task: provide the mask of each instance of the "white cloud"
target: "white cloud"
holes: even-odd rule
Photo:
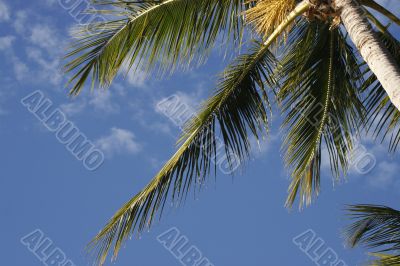
[[[152,157],[148,158],[148,159],[151,165],[154,170],[159,170],[165,163],[166,162],[162,160],[158,160],[160,159],[153,157]]]
[[[7,112],[2,105],[3,101],[4,103],[4,99],[5,93],[1,91],[0,91],[0,116],[7,114]]]
[[[32,60],[40,66],[41,68],[38,72],[38,76],[35,78],[39,78],[54,85],[58,85],[61,83],[62,77],[62,76],[59,70],[59,62],[57,59],[49,60],[45,59],[43,54],[41,50],[34,48],[28,47],[26,51],[28,58]]]
[[[4,2],[0,1],[0,22],[4,21],[8,21],[10,18],[10,12],[8,7]]]
[[[172,135],[172,130],[169,124],[168,123],[153,121],[148,121],[148,119],[141,119],[140,121],[140,125],[154,132],[161,132],[165,134]]]
[[[145,87],[146,79],[146,73],[143,71],[139,69],[135,71],[129,71],[126,77],[127,82],[132,86],[141,88]]]
[[[394,158],[388,153],[389,137],[381,144],[380,139],[376,140],[371,134],[362,133],[360,141],[355,141],[353,151],[349,159],[350,167],[349,173],[352,177],[364,182],[370,188],[381,190],[389,189],[393,188],[397,190],[400,185],[400,181],[397,180],[397,173],[400,172],[400,165],[393,160]]]
[[[77,100],[63,104],[60,106],[61,110],[69,116],[72,116],[77,114],[83,111],[84,110],[86,106],[86,102],[83,100]]]
[[[398,174],[400,170],[400,166],[396,163],[394,162],[390,162],[384,161],[379,163],[375,172],[377,174],[371,174],[368,178],[368,184],[375,188],[384,189],[386,189],[390,187],[395,184],[395,178]]]
[[[201,105],[201,101],[200,92],[198,91],[189,94],[181,91],[177,91],[174,95],[161,99],[155,102],[154,107],[154,111],[164,116],[169,118],[177,126],[183,126],[187,119],[192,118],[196,113],[197,108]]]
[[[172,130],[174,129],[183,131],[184,126],[186,121],[192,118],[196,113],[197,108],[201,103],[201,90],[196,90],[190,94],[180,91],[178,91],[174,94],[164,98],[154,101],[153,109],[155,113],[160,114],[159,118],[163,118],[162,122],[149,122],[144,116],[143,111],[144,107],[138,108],[136,107],[135,115],[135,119],[140,122],[140,124],[147,128],[167,134],[172,135]],[[176,137],[175,135],[172,136]]]
[[[17,33],[22,34],[26,31],[26,28],[28,15],[26,11],[18,11],[16,14],[15,18],[13,19],[13,23],[14,29],[15,29]]]
[[[89,105],[93,106],[96,110],[101,111],[107,113],[118,113],[120,109],[118,104],[112,102],[112,95],[111,91],[107,90],[108,91],[102,90],[95,90],[91,95],[92,98],[89,101]]]
[[[179,90],[176,94],[180,99],[181,102],[195,110],[199,107],[202,101],[202,99],[201,95],[202,91],[201,90],[197,90],[191,93],[187,93],[180,91]]]
[[[134,134],[131,131],[123,129],[112,127],[110,135],[101,138],[96,141],[96,145],[108,156],[112,156],[116,154],[124,154],[122,153],[137,154],[141,149],[141,145],[137,142],[136,142]]]
[[[59,42],[56,36],[57,36],[55,30],[51,28],[47,25],[41,24],[37,24],[32,27],[31,32],[29,38],[32,43],[42,48],[51,50],[52,49],[59,48]]]
[[[5,56],[11,63],[12,70],[14,71],[14,75],[16,80],[21,81],[28,77],[29,75],[29,70],[30,70],[26,64],[20,60],[18,56],[16,56],[12,45],[15,40],[15,36],[7,35],[9,36],[6,36],[0,37],[0,51],[4,51]]]
[[[125,61],[121,68],[120,72],[125,78],[128,83],[133,86],[138,88],[142,88],[146,87],[146,82],[148,81],[147,79],[146,72],[139,68],[135,69],[137,68],[134,66],[130,68],[129,67],[129,61]]]
[[[15,37],[10,35],[8,36],[0,37],[0,50],[5,50],[10,49],[13,42],[14,42],[15,38]]]
[[[23,39],[36,47],[42,49],[47,53],[53,57],[51,58],[58,57],[63,53],[67,37],[64,37],[54,25],[51,21],[39,16],[33,12],[22,10],[23,11],[18,11],[13,19],[13,25],[15,32],[19,34]]]
[[[47,5],[49,6],[53,6],[56,2],[56,0],[45,0]]]
[[[65,103],[61,105],[62,110],[69,115],[75,115],[85,110],[89,106],[94,110],[103,113],[110,114],[114,114],[119,113],[120,107],[117,102],[119,100],[122,98],[126,98],[126,92],[124,87],[118,83],[114,83],[109,89],[105,90],[97,89],[88,93],[84,93],[77,99],[74,98]],[[83,90],[88,91],[91,89],[87,86]]]
[[[110,90],[114,91],[118,94],[117,95],[125,98],[126,94],[127,96],[127,91],[125,87],[119,83],[115,81],[111,84]]]
[[[273,145],[277,142],[276,141],[280,139],[280,135],[278,132],[278,134],[266,136],[264,139],[257,140],[255,136],[252,135],[250,138],[250,145],[252,150],[252,154],[257,158],[261,157],[269,152],[272,145]]]
[[[129,107],[132,112],[132,118],[137,124],[146,129],[152,132],[157,133],[162,133],[176,137],[176,136],[172,134],[173,130],[169,122],[166,117],[161,117],[163,118],[159,122],[160,116],[154,116],[154,113],[152,111],[148,111],[148,107],[144,102],[139,99],[132,99],[129,103]]]
[[[31,11],[17,11],[13,19],[12,25],[18,35],[19,40],[23,40],[22,44],[25,48],[25,54],[12,48],[12,43],[16,37],[6,36],[0,40],[0,50],[7,49],[7,58],[12,61],[16,80],[31,82],[42,82],[49,83],[56,86],[60,86],[63,78],[60,68],[59,54],[63,52],[62,48],[63,43],[57,30],[45,19],[32,12]],[[20,58],[24,58],[23,62]]]
[[[24,63],[18,58],[14,56],[11,59],[13,64],[13,68],[15,76],[15,78],[19,81],[21,81],[28,77],[29,73],[29,69],[27,65]]]

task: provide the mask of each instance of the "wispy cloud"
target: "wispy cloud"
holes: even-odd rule
[[[19,81],[25,80],[28,76],[30,71],[29,70],[28,66],[24,63],[18,58],[14,56],[11,59],[13,63],[13,68],[15,76],[15,78]]]
[[[85,109],[86,105],[86,103],[84,99],[78,99],[80,100],[76,100],[70,101],[67,103],[60,105],[60,107],[68,116],[72,116],[80,113]]]
[[[182,91],[178,91],[176,94],[180,99],[181,102],[190,107],[195,111],[197,110],[203,100],[203,95],[204,91],[200,89],[198,89],[190,93],[187,93]]]
[[[8,35],[10,36],[6,36],[0,37],[0,50],[6,50],[11,48],[11,46],[15,40],[15,36],[14,36]]]
[[[134,154],[138,153],[141,149],[141,145],[136,141],[135,136],[131,131],[114,127],[113,126],[109,135],[101,138],[96,141],[96,145],[106,154],[106,156],[110,157],[117,154],[122,154],[126,153],[130,154]]]
[[[280,138],[280,134],[278,133],[274,135],[265,136],[262,139],[258,140],[253,136],[250,137],[250,144],[252,151],[252,155],[258,158],[265,156],[270,150],[272,146],[276,144],[276,143]]]
[[[147,78],[146,72],[143,70],[134,66],[133,65],[130,69],[129,66],[129,61],[125,61],[121,69],[120,74],[124,77],[128,84],[132,85],[133,87],[142,88],[146,87],[146,85],[149,81]]]
[[[189,94],[181,91],[177,91],[176,93],[167,97],[161,99],[157,99],[154,103],[153,108],[154,112],[160,115],[163,120],[161,123],[150,123],[154,128],[159,129],[164,133],[171,134],[171,129],[170,125],[174,127],[178,130],[183,130],[184,125],[186,121],[196,115],[197,106],[199,106],[201,102],[201,91],[196,91]],[[148,121],[144,120],[146,124],[150,124]],[[142,115],[137,118],[142,118],[144,114],[140,114]],[[145,126],[149,128],[149,125]]]
[[[15,30],[18,34],[24,34],[27,29],[26,28],[27,21],[28,19],[28,15],[26,11],[20,11],[22,10],[18,11],[17,11],[14,19],[13,20],[13,26]]]
[[[1,91],[0,92],[0,116],[7,114],[7,112],[4,108],[3,106],[4,98],[5,93]]]
[[[26,51],[28,58],[35,62],[35,63],[41,67],[41,71],[38,71],[38,75],[37,77],[44,81],[49,82],[54,85],[58,85],[61,84],[62,79],[62,75],[60,70],[59,63],[58,59],[54,59],[50,60],[46,59],[44,53],[40,50],[36,48],[28,47]]]
[[[59,51],[61,44],[61,42],[59,38],[56,30],[45,24],[35,24],[31,29],[30,36],[29,34],[29,39],[32,44],[36,45],[41,48],[46,49],[49,51],[58,53],[57,52]]]
[[[15,80],[27,83],[34,83],[43,82],[58,86],[61,86],[62,76],[60,70],[59,57],[57,54],[61,49],[62,43],[57,30],[52,28],[52,26],[45,23],[43,18],[37,16],[29,11],[20,10],[16,12],[11,25],[15,31],[15,35],[9,35],[0,37],[0,51],[4,51],[4,56],[11,66],[14,73]],[[17,42],[26,49],[15,49],[13,43]],[[0,9],[2,9],[1,5],[0,1]]]
[[[126,77],[127,82],[131,85],[135,87],[142,88],[146,87],[147,78],[145,72],[141,70],[136,70],[135,72],[131,71],[129,71]]]
[[[396,162],[382,161],[377,166],[377,168],[374,174],[369,175],[367,179],[369,185],[375,188],[382,189],[386,189],[392,187],[397,184],[396,183],[396,177],[397,177],[400,170],[400,166]]]
[[[0,22],[6,21],[10,20],[10,11],[8,6],[2,1],[0,1]]]
[[[118,114],[122,108],[119,104],[121,99],[126,99],[127,96],[125,88],[119,83],[115,82],[109,89],[105,90],[100,89],[90,90],[89,86],[83,89],[84,93],[81,94],[80,97],[74,98],[69,98],[67,102],[61,105],[64,112],[71,116],[79,114],[84,111],[90,109],[99,113],[108,115],[113,114]]]
[[[393,188],[398,189],[400,183],[397,179],[397,174],[400,170],[400,166],[388,152],[389,141],[390,137],[386,138],[382,143],[380,141],[376,141],[374,137],[370,134],[363,132],[360,140],[355,140],[353,144],[353,150],[349,158],[350,169],[349,169],[348,174],[351,179],[357,180],[357,182],[361,182],[371,189],[386,190]],[[325,146],[322,153],[322,161],[321,165],[324,170],[329,170],[330,166],[329,155]]]
[[[64,45],[64,39],[60,31],[47,20],[28,10],[20,10],[15,13],[11,24],[15,31],[16,36],[8,36],[0,42],[0,47],[7,47],[7,52],[6,57],[12,61],[16,80],[30,82],[45,82],[53,85],[60,86],[62,81],[62,74],[60,70],[60,60]],[[9,46],[17,37],[19,44],[26,48],[17,50]]]
[[[52,6],[58,1],[56,0],[45,0],[45,2],[48,6]]]
[[[119,105],[114,101],[113,100],[113,95],[111,91],[110,90],[104,91],[106,90],[96,90],[90,95],[91,99],[89,101],[89,105],[90,105],[96,109],[97,111],[104,112],[108,114],[114,113],[118,113],[120,109]]]

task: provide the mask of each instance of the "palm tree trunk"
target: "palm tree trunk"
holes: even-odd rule
[[[336,6],[341,12],[341,19],[351,39],[359,51],[362,57],[380,82],[395,107],[400,111],[400,69],[393,57],[379,39],[373,30],[365,14],[364,10],[356,0],[335,0]]]

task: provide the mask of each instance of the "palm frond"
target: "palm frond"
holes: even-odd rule
[[[285,20],[290,12],[295,8],[296,4],[296,0],[249,0],[253,3],[256,3],[256,5],[246,11],[246,22],[252,24],[255,30],[262,36],[266,38]],[[286,27],[285,33],[290,32],[290,27]]]
[[[389,19],[399,25],[400,25],[400,18],[399,18],[394,14],[383,6],[381,5],[377,2],[373,0],[361,0],[360,3],[365,6],[371,8],[376,11],[387,17]]]
[[[373,254],[379,257],[379,259],[372,262],[376,265],[399,265],[400,261],[400,255],[391,253],[400,251],[400,212],[389,207],[376,205],[351,205],[347,208],[350,218],[356,220],[344,230],[347,243],[352,247],[362,245],[372,249],[377,249],[378,253]],[[389,254],[381,254],[385,252],[389,252]]]
[[[357,65],[357,60],[351,47],[346,43],[346,39],[338,29],[329,30],[329,25],[316,22],[307,23],[303,21],[289,36],[288,42],[292,45],[287,47],[286,53],[282,61],[282,66],[278,73],[281,86],[278,96],[283,112],[287,114],[282,126],[288,130],[283,145],[285,152],[285,161],[287,166],[292,172],[292,180],[286,205],[291,207],[299,193],[300,199],[300,207],[311,203],[314,192],[318,195],[320,187],[320,170],[323,140],[328,150],[332,173],[338,180],[341,172],[346,173],[349,155],[352,149],[353,136],[357,133],[357,124],[363,115],[363,108],[357,90],[362,76]]]
[[[366,78],[365,82],[362,86],[362,90],[366,97],[364,101],[368,115],[368,126],[367,130],[372,131],[372,133],[377,139],[380,135],[382,141],[390,136],[389,149],[392,153],[396,150],[400,142],[400,113],[397,109],[391,102],[387,94],[374,74],[369,69],[367,65],[365,72]],[[384,45],[388,48],[389,52],[393,55],[396,61],[400,64],[400,42],[396,39],[387,31],[376,32]]]
[[[67,72],[74,73],[68,84],[72,87],[70,92],[75,95],[79,93],[88,79],[91,79],[92,87],[96,84],[107,88],[123,65],[135,70],[139,67],[144,68],[146,73],[155,67],[161,71],[173,71],[178,64],[188,66],[192,61],[202,62],[218,38],[222,38],[222,41],[240,42],[243,28],[241,15],[247,5],[243,5],[243,0],[144,0],[134,1],[112,0],[95,1],[101,8],[96,12],[109,19],[104,22],[95,21],[75,31],[76,40],[66,57],[69,61],[65,67]]]
[[[270,83],[274,82],[269,77],[275,66],[275,61],[268,48],[258,43],[254,43],[251,48],[251,53],[239,56],[223,73],[215,94],[204,103],[197,116],[187,123],[184,133],[180,141],[181,145],[179,149],[145,188],[122,207],[90,244],[90,248],[98,254],[97,260],[102,264],[113,244],[115,259],[123,241],[136,231],[140,232],[151,225],[157,212],[161,215],[164,204],[170,197],[173,202],[178,202],[184,198],[192,187],[200,188],[211,171],[211,166],[213,158],[217,157],[217,141],[216,130],[220,129],[223,143],[229,165],[233,168],[235,159],[242,162],[249,153],[249,134],[254,135],[257,139],[262,136],[268,124],[267,116],[268,106],[268,100],[264,82]]]
[[[371,260],[369,263],[371,266],[396,266],[400,265],[400,255],[391,255],[379,253],[371,253],[370,255],[378,259]]]

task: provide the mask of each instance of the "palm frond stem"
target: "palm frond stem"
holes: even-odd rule
[[[299,16],[307,10],[310,6],[310,4],[308,0],[304,0],[298,4],[294,10],[289,13],[287,17],[274,31],[268,38],[265,42],[264,45],[269,46],[273,43],[290,24]]]
[[[330,55],[329,60],[329,68],[328,75],[327,88],[327,92],[325,95],[326,99],[325,100],[323,114],[321,119],[321,123],[318,130],[318,134],[315,143],[316,150],[320,141],[323,135],[324,126],[326,125],[326,121],[328,117],[328,113],[330,98],[332,86],[333,79],[332,78],[333,60],[334,54],[334,38],[333,33],[334,32],[330,31],[330,44],[329,51]],[[310,155],[309,159],[308,160],[307,165],[310,165],[312,160],[313,160],[315,153],[315,149]]]
[[[380,13],[385,16],[398,25],[400,25],[400,18],[399,18],[394,14],[390,11],[378,3],[372,0],[360,0],[361,4],[367,7],[371,8],[376,11]]]

